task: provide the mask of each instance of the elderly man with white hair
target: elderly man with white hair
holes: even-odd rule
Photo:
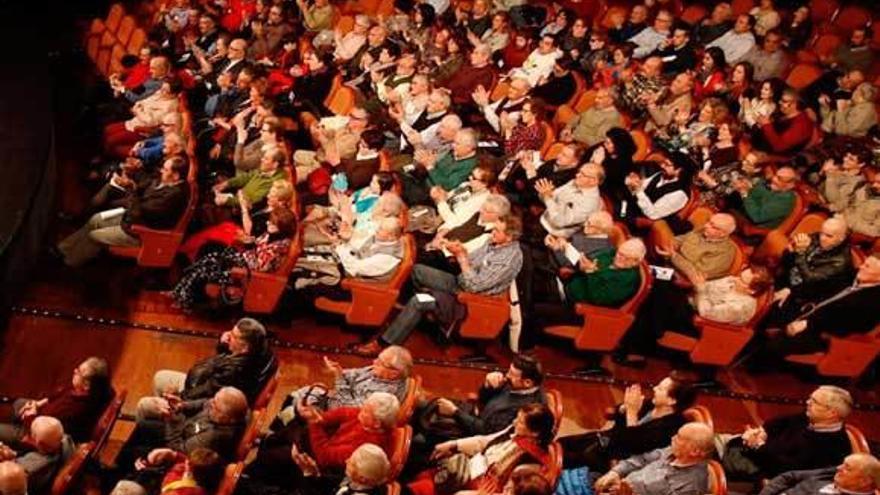
[[[696,285],[703,282],[721,277],[728,274],[736,256],[737,247],[735,243],[730,237],[736,229],[736,222],[732,215],[724,213],[716,213],[711,216],[703,226],[673,239],[666,245],[658,245],[656,249],[660,255],[668,258],[673,266],[692,283]]]
[[[748,426],[741,435],[733,437],[721,437],[722,441],[728,440],[721,451],[722,463],[728,479],[758,483],[765,478],[776,476],[786,471],[823,468],[840,464],[852,450],[843,422],[851,412],[853,401],[848,391],[836,386],[824,385],[817,388],[806,400],[806,412],[776,417],[767,421],[761,426]]]
[[[65,434],[62,424],[58,419],[50,416],[37,416],[31,424],[28,442],[17,442],[9,446],[0,444],[0,462],[13,461],[27,474],[27,487],[33,493],[40,493],[49,487],[56,473],[73,452],[74,444],[71,438]],[[14,472],[13,467],[6,470],[13,483],[21,475]]]
[[[320,471],[317,465],[312,463],[304,464],[303,475],[309,479],[298,493],[302,495],[325,495],[331,493],[337,495],[388,495],[387,485],[391,467],[388,457],[381,447],[371,443],[359,446],[346,461],[344,476],[341,480],[338,473],[325,473]]]
[[[255,459],[246,469],[247,488],[253,489],[248,493],[256,493],[260,487],[282,487],[287,491],[303,486],[304,476],[318,472],[324,475],[341,472],[345,467],[350,456],[363,444],[375,444],[387,453],[391,450],[391,433],[397,422],[399,402],[395,396],[385,392],[372,392],[360,407],[342,407],[323,412],[315,407],[302,403],[296,406],[298,420],[272,431],[261,443]]]
[[[620,244],[617,248],[598,252],[592,259],[581,254],[577,264],[578,269],[565,284],[566,297],[571,304],[582,302],[598,306],[617,307],[633,297],[639,288],[641,280],[639,266],[646,254],[646,249],[642,239],[632,238]]]
[[[759,495],[813,495],[818,493],[857,494],[874,494],[880,487],[880,461],[872,455],[865,453],[857,453],[847,456],[839,466],[822,468],[813,470],[798,470],[786,472],[772,479],[765,484]]]
[[[507,92],[501,99],[493,102],[490,98],[490,89],[478,86],[472,95],[472,99],[479,108],[489,128],[497,134],[501,132],[501,120],[507,120],[512,128],[519,120],[521,111],[528,97],[531,87],[528,80],[522,77],[515,77],[510,80]]]
[[[711,427],[703,423],[690,422],[682,426],[672,438],[669,447],[658,449],[622,460],[618,463],[606,474],[597,480],[595,486],[597,493],[617,493],[623,484],[630,489],[619,493],[631,493],[635,495],[664,495],[672,493],[679,495],[699,495],[709,492],[709,481],[708,462],[714,452],[713,431]]]
[[[458,131],[454,139],[451,150],[441,155],[434,151],[425,149],[417,150],[414,156],[416,168],[403,175],[403,197],[409,205],[430,203],[430,188],[437,185],[448,192],[464,182],[477,164],[477,136],[472,129],[466,128]]]
[[[613,248],[610,237],[614,224],[611,214],[603,209],[590,214],[584,223],[581,231],[576,232],[568,238],[548,234],[544,239],[545,245],[553,252],[553,258],[560,269],[567,269],[572,271],[576,268],[581,256],[592,257],[602,251],[608,250]]]

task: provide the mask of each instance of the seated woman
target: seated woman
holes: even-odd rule
[[[395,183],[393,174],[388,172],[377,172],[373,177],[369,185],[350,194],[332,187],[328,193],[330,205],[326,207],[314,205],[304,220],[305,243],[306,247],[332,243],[334,236],[343,229],[343,225],[354,228],[363,228],[369,223],[380,202],[380,197],[385,193],[393,190]]]
[[[176,306],[185,310],[191,310],[195,304],[199,302],[207,284],[214,283],[222,286],[221,294],[226,296],[226,289],[232,282],[231,270],[236,267],[243,267],[250,271],[269,272],[276,270],[284,261],[297,228],[295,214],[287,209],[277,209],[270,213],[266,225],[265,233],[254,240],[252,244],[246,244],[244,248],[228,247],[222,251],[210,253],[200,258],[186,269],[184,274],[175,287],[168,295],[174,299]],[[248,218],[243,224],[251,223],[247,208],[242,208],[243,218]]]
[[[680,151],[687,153],[695,149],[709,136],[716,132],[716,124],[721,120],[719,117],[726,115],[728,111],[724,102],[718,98],[711,97],[704,100],[701,105],[695,119],[690,120],[688,115],[679,112],[670,124],[656,133],[654,140],[655,144],[668,151]]]
[[[447,441],[436,446],[431,458],[437,462],[437,466],[422,473],[406,486],[413,495],[436,495],[459,493],[463,490],[477,490],[481,493],[495,493],[504,487],[514,468],[521,464],[536,463],[548,469],[548,447],[554,436],[554,417],[548,406],[541,404],[529,404],[520,409],[513,424],[500,432]]]
[[[306,477],[317,469],[321,476],[341,478],[348,469],[348,460],[357,449],[366,444],[374,444],[390,456],[391,434],[397,420],[399,401],[395,396],[385,392],[373,392],[360,407],[342,407],[323,412],[301,402],[297,407],[297,419],[272,432],[262,440],[255,459],[246,469],[242,481],[242,493],[296,493],[306,482]]]
[[[612,461],[626,458],[666,446],[679,428],[687,422],[682,413],[694,404],[698,392],[686,375],[674,371],[653,388],[653,397],[647,402],[640,386],[636,384],[628,387],[625,392],[623,402],[614,408],[607,423],[599,430],[576,435],[561,437],[559,441],[563,449],[564,469],[573,469],[586,466],[590,472],[603,473],[609,469]]]
[[[749,321],[755,314],[757,310],[757,296],[770,288],[772,284],[772,278],[767,268],[756,265],[742,271],[739,276],[729,276],[709,281],[695,286],[695,293],[690,302],[692,307],[701,317],[722,323],[743,324]]]
[[[734,192],[731,185],[732,179],[741,174],[737,143],[739,135],[739,128],[737,124],[728,122],[720,125],[713,143],[710,135],[698,140],[697,161],[701,165],[700,170],[696,175],[695,182],[700,190],[701,199],[703,203],[719,207],[716,202],[719,198]],[[746,160],[742,160],[745,168]]]
[[[230,246],[237,241],[242,241],[248,238],[258,238],[264,234],[266,225],[265,219],[275,210],[291,210],[294,189],[292,184],[286,180],[275,180],[272,185],[266,198],[265,205],[251,205],[243,195],[239,195],[239,200],[242,210],[241,225],[232,221],[225,221],[202,230],[192,235],[179,249],[192,262],[202,253],[203,248],[210,245]],[[244,220],[246,213],[251,221],[245,225]]]

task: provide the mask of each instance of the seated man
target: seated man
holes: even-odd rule
[[[438,151],[437,147],[440,141],[438,134],[443,121],[455,114],[450,113],[451,98],[448,92],[441,88],[436,88],[429,94],[425,107],[411,123],[400,116],[399,123],[401,133],[400,138],[400,153],[407,156],[411,155],[416,150],[425,150]],[[446,126],[449,127],[452,122],[447,121]],[[458,129],[462,128],[459,124]]]
[[[363,108],[355,107],[349,111],[347,122],[340,128],[331,127],[320,122],[317,122],[309,129],[317,150],[298,149],[293,154],[293,160],[296,171],[297,182],[301,183],[331,155],[341,160],[351,159],[358,154],[358,144],[364,131],[370,126],[369,115]]]
[[[578,269],[565,284],[566,297],[570,303],[585,303],[600,306],[617,307],[633,297],[640,286],[640,278],[639,265],[647,254],[644,244],[638,237],[624,241],[618,248],[599,252],[592,260],[582,255],[578,263]]]
[[[672,14],[667,10],[661,10],[657,12],[652,25],[647,27],[631,37],[628,41],[635,44],[636,48],[633,51],[633,58],[641,60],[647,57],[664,44],[672,35],[671,29],[674,20]]]
[[[757,119],[759,130],[753,141],[754,148],[769,153],[783,155],[791,155],[800,151],[808,144],[814,133],[815,123],[804,110],[803,102],[794,89],[786,88],[783,92],[779,102],[779,118],[773,120],[767,116],[762,116]]]
[[[278,363],[266,340],[266,331],[261,323],[251,318],[241,318],[230,331],[225,332],[221,335],[217,348],[217,354],[197,363],[186,373],[173,370],[158,370],[153,378],[155,396],[141,398],[137,406],[138,421],[165,416],[174,410],[181,401],[205,400],[213,396],[222,388],[234,387],[252,401],[257,397],[262,387],[276,371]]]
[[[391,469],[388,455],[377,445],[370,443],[366,443],[357,448],[346,461],[344,473],[335,472],[327,473],[322,472],[317,464],[303,458],[304,454],[300,454],[300,468],[308,481],[299,493],[303,495],[323,495],[332,493],[339,495],[391,495],[391,484],[387,483]]]
[[[657,92],[645,95],[646,107],[648,118],[645,127],[645,131],[650,132],[663,128],[674,122],[675,117],[681,115],[688,115],[692,112],[693,102],[694,75],[689,72],[678,73],[669,85],[668,92]]]
[[[669,447],[652,451],[625,459],[618,463],[606,474],[596,481],[595,488],[597,493],[617,493],[621,485],[628,485],[629,491],[635,495],[661,495],[673,493],[677,495],[699,495],[709,492],[709,476],[707,464],[714,452],[713,433],[712,428],[702,423],[691,422],[683,425],[673,437]]]
[[[355,352],[362,355],[375,356],[385,347],[394,344],[401,345],[419,323],[426,312],[434,312],[447,337],[451,334],[455,327],[465,316],[465,308],[456,300],[456,294],[461,291],[489,295],[504,294],[515,279],[522,265],[522,253],[518,241],[522,231],[522,222],[517,216],[508,216],[495,223],[490,243],[469,254],[461,243],[445,243],[445,247],[454,255],[462,271],[458,276],[424,265],[415,265],[411,279],[418,292],[410,298],[402,312],[394,319],[382,335],[366,344],[356,347]]]
[[[774,296],[774,301],[779,302],[779,307],[774,309],[768,317],[767,325],[771,326],[787,324],[803,311],[804,306],[824,299],[849,286],[854,272],[850,247],[847,237],[847,225],[841,218],[830,218],[824,222],[819,233],[807,235],[802,233],[793,235],[781,261],[782,273],[776,285],[779,289]]]
[[[282,168],[286,164],[287,158],[284,151],[277,148],[270,152],[263,154],[261,160],[259,168],[236,176],[230,179],[220,182],[213,187],[214,203],[219,207],[234,207],[239,205],[237,190],[241,190],[250,204],[260,204],[268,194],[274,181],[287,179],[286,174]]]
[[[492,194],[490,190],[495,186],[496,175],[492,166],[487,163],[480,163],[471,173],[467,181],[461,184],[448,193],[441,187],[435,186],[431,189],[430,194],[436,205],[438,213],[443,222],[437,229],[448,231],[461,226],[478,213],[483,204]]]
[[[873,34],[873,28],[869,26],[860,27],[853,29],[848,43],[842,44],[833,52],[829,55],[820,58],[822,63],[836,69],[847,71],[858,69],[864,71],[869,71],[875,56],[870,45]]]
[[[831,108],[831,99],[824,95],[820,97],[820,105],[819,109],[822,122],[821,128],[824,132],[833,134],[841,137],[864,138],[878,122],[878,117],[875,105],[878,88],[869,82],[861,82],[853,91],[850,99],[836,99],[833,104],[835,108]]]
[[[78,267],[98,256],[103,246],[139,246],[140,240],[130,231],[133,225],[143,225],[153,229],[166,230],[174,227],[185,210],[188,202],[190,189],[186,181],[189,167],[185,158],[177,156],[166,160],[159,172],[159,177],[149,182],[142,188],[137,187],[130,178],[121,179],[116,182],[123,187],[134,189],[126,207],[103,211],[92,216],[86,225],[61,241],[56,247],[67,266]]]
[[[67,383],[41,399],[32,399],[20,398],[13,403],[14,420],[10,423],[0,423],[0,443],[13,443],[21,440],[29,430],[30,425],[37,416],[50,416],[60,421],[68,434],[76,441],[87,441],[90,437],[93,429],[104,409],[114,394],[110,384],[108,366],[104,358],[90,357],[74,368],[72,379]]]
[[[596,91],[595,102],[591,107],[579,114],[567,124],[561,133],[560,139],[564,142],[575,141],[589,147],[597,144],[605,140],[607,131],[616,127],[623,127],[623,118],[614,104],[614,97],[611,88],[601,88]]]
[[[728,31],[708,44],[706,48],[716,46],[722,49],[724,53],[726,62],[730,65],[738,64],[755,45],[756,41],[752,30],[755,23],[755,18],[745,13],[738,16],[732,29]]]
[[[516,157],[509,160],[499,174],[499,180],[504,193],[516,202],[529,207],[544,205],[535,187],[537,181],[544,179],[549,181],[552,186],[558,188],[573,180],[578,172],[580,163],[581,147],[575,143],[570,143],[563,146],[556,158],[542,163],[539,152],[527,150],[518,153]]]
[[[569,270],[573,273],[576,268],[581,255],[591,258],[602,251],[613,249],[610,234],[614,226],[613,218],[609,212],[601,210],[590,214],[584,223],[582,230],[576,232],[568,238],[560,237],[549,234],[545,239],[545,244],[553,253],[552,259],[560,270]]]
[[[534,186],[541,198],[546,208],[540,219],[541,224],[549,234],[566,239],[579,230],[590,214],[604,208],[599,188],[604,179],[604,171],[601,165],[587,163],[581,167],[573,179],[557,189],[548,179],[540,179],[536,181]]]
[[[534,358],[523,355],[516,355],[505,374],[496,371],[487,374],[478,392],[477,401],[473,404],[463,401],[454,401],[444,398],[438,399],[438,412],[441,416],[452,417],[460,429],[460,436],[467,436],[489,434],[502,430],[512,423],[521,407],[533,403],[546,404],[546,398],[542,387],[543,375],[541,363]],[[446,440],[452,437],[441,439],[434,434],[436,440]]]
[[[768,481],[764,486],[759,495],[813,495],[819,493],[857,493],[862,494],[873,493],[880,488],[880,462],[873,455],[862,453],[848,455],[841,464],[835,467],[829,467],[810,470],[796,470],[783,473]]]
[[[642,118],[647,110],[647,103],[654,95],[665,91],[666,84],[662,76],[663,61],[658,57],[649,57],[640,66],[637,73],[628,78],[624,76],[621,80],[618,91],[619,103],[622,109],[628,112],[635,119]]]
[[[853,202],[855,191],[865,184],[865,178],[863,174],[866,164],[870,163],[872,159],[870,149],[860,149],[846,152],[838,164],[833,157],[828,159],[824,162],[820,171],[820,175],[824,176],[824,180],[819,184],[818,189],[828,208],[831,212],[840,213],[846,210]]]
[[[399,403],[395,396],[384,392],[374,392],[358,407],[340,407],[324,413],[313,407],[301,404],[297,405],[297,415],[300,419],[271,432],[261,442],[254,461],[248,465],[245,474],[248,484],[253,483],[257,486],[280,487],[289,490],[302,485],[305,466],[316,465],[322,475],[339,475],[344,472],[347,460],[358,447],[370,443],[378,446],[389,455],[391,454],[391,434],[397,422]],[[248,493],[260,493],[257,489]]]
[[[557,48],[557,42],[556,37],[548,33],[542,36],[537,46],[529,55],[520,67],[513,68],[507,75],[508,78],[522,78],[526,79],[531,87],[535,87],[537,85],[551,73],[557,59],[563,56],[562,51]]]
[[[852,193],[850,203],[840,212],[851,230],[856,233],[871,237],[880,237],[880,174],[875,174],[870,182],[864,182],[857,186]]]
[[[728,439],[722,451],[721,460],[728,479],[759,483],[763,478],[772,477],[787,471],[820,468],[838,465],[852,451],[844,426],[844,421],[851,411],[852,399],[847,390],[834,386],[822,385],[812,393],[806,403],[806,412],[774,418],[757,427],[749,427],[741,434]]]
[[[658,245],[656,249],[658,254],[668,258],[673,266],[693,284],[697,285],[702,282],[715,279],[728,274],[734,261],[737,247],[734,241],[730,237],[736,229],[735,219],[731,215],[724,213],[713,214],[703,227],[692,231],[673,239],[671,245],[665,246]]]
[[[661,43],[659,47],[652,54],[659,57],[663,60],[664,75],[668,77],[686,71],[693,70],[697,63],[697,57],[695,49],[690,36],[690,26],[684,23],[679,23],[674,26],[672,32],[672,36],[667,40]]]
[[[234,459],[235,449],[241,434],[245,429],[248,410],[247,398],[239,389],[232,387],[224,387],[208,398],[175,401],[164,416],[139,417],[134,431],[126,442],[116,459],[116,465],[122,473],[131,472],[135,467],[135,461],[156,448],[166,447],[188,455],[198,448],[205,448],[215,451],[220,457],[228,462]]]
[[[861,264],[852,284],[824,298],[812,301],[813,305],[804,306],[799,313],[794,313],[785,328],[785,332],[780,332],[767,343],[755,359],[759,363],[774,360],[778,361],[779,357],[791,354],[804,354],[827,351],[829,345],[827,335],[842,337],[869,333],[880,323],[880,316],[874,311],[865,311],[880,295],[880,257],[874,253]]]
[[[531,98],[536,98],[541,100],[553,109],[569,101],[574,96],[577,89],[577,84],[572,70],[576,62],[567,56],[564,56],[557,59],[551,73],[547,76],[545,80],[534,87],[531,93]]]
[[[440,228],[432,241],[425,246],[425,250],[420,252],[418,260],[420,264],[424,264],[452,272],[456,270],[452,253],[443,247],[447,243],[461,242],[468,253],[472,253],[489,242],[496,222],[510,213],[510,203],[505,196],[498,194],[491,194],[482,204],[479,211],[460,226],[447,230]],[[443,258],[439,259],[441,253]]]
[[[507,119],[514,123],[519,122],[520,112],[529,95],[530,87],[528,80],[520,77],[511,79],[505,96],[494,102],[490,101],[490,92],[492,88],[479,87],[474,91],[472,98],[481,111],[485,124],[477,124],[477,128],[485,135],[498,135],[501,131],[501,119]]]
[[[423,204],[429,201],[430,188],[436,185],[449,192],[465,181],[477,164],[477,138],[472,129],[461,129],[456,136],[451,151],[439,156],[434,152],[420,150],[415,155],[417,166],[412,172],[403,175],[403,196],[408,205]]]
[[[399,346],[389,346],[378,355],[370,366],[345,369],[337,362],[324,358],[325,367],[334,377],[333,389],[328,390],[303,387],[290,393],[276,419],[276,423],[280,422],[285,425],[295,418],[297,405],[305,399],[306,403],[320,410],[329,410],[341,407],[359,407],[373,392],[384,392],[392,394],[402,403],[407,392],[407,382],[412,370],[412,356],[406,348]]]
[[[0,462],[13,461],[21,467],[27,473],[27,488],[32,493],[41,493],[49,488],[56,474],[61,467],[73,453],[75,446],[70,436],[65,434],[61,421],[49,416],[37,416],[31,424],[29,436],[26,441],[15,442],[8,446],[0,444]]]
[[[733,205],[749,222],[758,227],[768,229],[776,228],[790,215],[795,205],[795,189],[798,179],[794,169],[788,166],[779,168],[771,179],[768,187],[766,180],[761,180],[755,183],[745,178],[736,179],[732,184],[741,199],[741,205]]]
[[[624,181],[629,191],[629,197],[621,206],[621,217],[628,220],[629,224],[638,227],[637,220],[641,217],[651,221],[665,220],[675,234],[686,230],[686,224],[675,215],[686,206],[689,200],[690,174],[693,164],[689,157],[679,152],[675,152],[667,157],[663,157],[659,164],[660,171],[644,178],[634,172],[629,174]]]
[[[754,80],[759,82],[774,78],[779,78],[783,76],[790,63],[789,55],[781,47],[783,36],[776,30],[772,30],[767,32],[760,47],[754,45],[742,58],[740,61],[751,63],[754,68]]]
[[[27,495],[27,473],[19,464],[14,461],[2,461],[0,464],[0,495]]]
[[[484,44],[478,44],[470,53],[469,62],[454,73],[444,86],[451,92],[452,103],[459,107],[471,105],[472,95],[478,87],[491,88],[496,78],[494,64],[492,64],[492,58],[491,48]]]
[[[262,161],[263,156],[277,149],[283,149],[280,134],[284,131],[277,117],[265,117],[259,129],[259,138],[248,141],[249,131],[243,119],[233,119],[236,129],[236,141],[233,156],[233,162],[237,174],[242,174],[259,168]]]

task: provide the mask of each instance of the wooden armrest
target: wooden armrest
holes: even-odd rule
[[[705,318],[698,315],[694,315],[693,322],[696,327],[711,326],[723,330],[734,332],[740,332],[746,329],[749,325],[738,325],[720,322]]]
[[[131,226],[131,231],[137,235],[142,238],[146,235],[147,236],[162,237],[169,237],[177,234],[173,231],[167,230],[160,230],[149,228],[143,225],[136,224]]]
[[[457,297],[458,301],[464,304],[472,304],[470,303],[490,305],[502,303],[506,304],[506,302],[502,296],[497,295],[493,296],[464,292],[458,292]]]
[[[378,282],[370,281],[354,278],[344,278],[341,282],[341,287],[350,291],[364,291],[388,293],[394,291],[391,288]]]

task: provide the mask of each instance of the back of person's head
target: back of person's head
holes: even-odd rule
[[[714,439],[714,432],[712,428],[705,423],[695,422],[690,422],[682,426],[679,430],[678,435],[683,435],[701,457],[706,458],[710,457],[715,450]]]
[[[147,495],[146,489],[137,482],[129,480],[120,480],[114,487],[110,493],[110,495]]]
[[[222,421],[228,423],[240,423],[244,421],[248,412],[248,402],[246,397],[242,391],[234,387],[228,386],[220,389],[213,397],[213,407],[216,413],[220,416]]]
[[[495,186],[497,182],[497,175],[495,169],[490,162],[481,159],[475,169],[480,171],[481,181],[485,184],[487,188],[491,188]]]
[[[13,461],[0,462],[0,495],[25,495],[27,492],[27,474],[23,468],[17,463]]]
[[[555,426],[555,419],[552,412],[546,405],[538,403],[531,403],[520,408],[519,411],[523,416],[524,422],[527,429],[535,435],[537,443],[543,447],[547,447],[552,441],[555,434],[554,430]]]
[[[351,455],[348,460],[346,466],[346,474],[353,482],[373,488],[386,482],[390,472],[390,463],[386,454],[381,448],[374,444],[370,443],[366,443],[357,448]]]
[[[361,134],[361,138],[366,145],[370,150],[379,151],[384,146],[385,138],[384,134],[380,130],[376,129],[368,129]]]
[[[853,486],[837,486],[849,492],[868,493],[872,492],[880,488],[880,462],[877,458],[870,454],[864,453],[856,453],[848,456],[844,461],[844,465],[849,465],[855,472],[846,477],[848,482],[845,484]],[[838,485],[843,485],[838,478],[839,475],[834,478]],[[840,467],[837,472],[840,473]]]
[[[531,380],[534,387],[535,386],[540,386],[544,380],[542,365],[537,359],[531,356],[523,354],[517,354],[514,358],[512,362],[513,367],[520,371],[523,380]]]
[[[412,356],[409,350],[402,346],[397,345],[393,345],[383,349],[383,354],[387,354],[390,366],[399,372],[402,378],[406,378],[409,377],[412,371],[413,361]]]
[[[386,192],[393,191],[396,184],[395,175],[391,172],[380,171],[375,174],[376,179],[379,187],[380,194]]]
[[[403,233],[402,226],[399,217],[385,217],[379,220],[377,228],[377,232],[381,232],[395,239],[399,239]]]
[[[57,418],[49,416],[37,416],[31,424],[30,433],[32,439],[35,445],[40,452],[51,453],[57,452],[61,448],[64,435],[64,430],[62,424]]]
[[[670,398],[675,400],[674,409],[679,412],[681,412],[693,406],[696,400],[698,394],[698,390],[694,385],[694,381],[693,377],[686,373],[674,370],[668,376],[671,382],[671,386],[667,392]]]
[[[829,408],[835,411],[840,420],[845,420],[851,413],[853,405],[853,400],[850,392],[838,386],[830,385],[822,385],[816,390],[822,392],[825,396],[825,405]]]
[[[240,319],[236,324],[242,340],[246,342],[251,353],[262,353],[266,347],[266,330],[262,323],[253,318],[246,317]],[[286,212],[292,215],[289,210],[280,210],[279,213]]]
[[[224,464],[218,453],[211,449],[199,447],[193,450],[188,456],[189,462],[189,467],[197,484],[204,489],[208,493],[212,493],[219,483],[223,475],[224,468]]]
[[[513,214],[509,214],[498,221],[504,224],[504,231],[509,238],[511,242],[515,242],[519,240],[522,234],[523,226],[521,216]]]
[[[386,392],[372,392],[364,402],[364,407],[369,407],[375,420],[385,429],[391,429],[396,423],[400,404],[396,396]]]
[[[94,398],[106,399],[111,393],[110,376],[109,367],[106,361],[102,358],[93,356],[86,359],[83,363],[88,371],[83,377],[89,383],[89,394]]]
[[[168,158],[169,165],[172,170],[177,174],[180,180],[186,180],[188,175],[189,167],[188,161],[186,157],[178,155]]]
[[[285,237],[292,237],[295,233],[297,229],[297,221],[296,216],[289,208],[271,210],[270,217],[277,230],[278,235]]]
[[[552,487],[542,473],[542,466],[535,464],[521,464],[512,471],[508,481],[508,487],[511,491],[505,491],[505,495],[511,493],[515,495],[550,495],[552,492]]]

